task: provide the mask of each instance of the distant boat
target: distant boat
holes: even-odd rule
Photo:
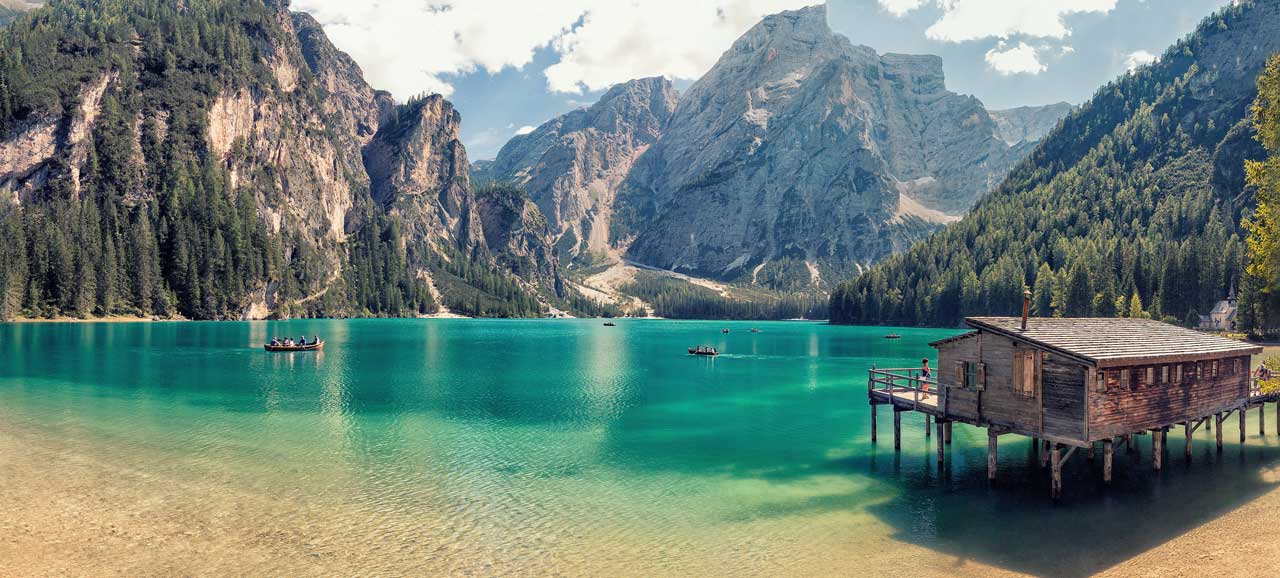
[[[900,339],[901,335],[895,333],[891,333],[884,336],[885,339]]]
[[[727,334],[731,331],[727,328],[725,328],[721,330],[723,334]]]
[[[322,350],[325,343],[323,340],[316,343],[310,343],[306,345],[279,345],[265,344],[264,347],[267,352],[303,352],[318,351]]]
[[[616,325],[615,323],[611,322],[606,322],[602,324],[607,327],[615,327]]]
[[[759,333],[761,329],[757,328],[751,328],[751,333]]]
[[[716,356],[720,354],[716,348],[707,346],[699,346],[692,348],[688,348],[688,353],[692,355],[703,356]]]

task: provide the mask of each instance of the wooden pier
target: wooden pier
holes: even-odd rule
[[[1191,458],[1193,435],[1202,428],[1214,429],[1217,450],[1223,447],[1222,425],[1234,416],[1239,420],[1241,443],[1245,437],[1247,412],[1258,409],[1258,433],[1265,435],[1265,405],[1280,396],[1262,394],[1249,376],[1250,356],[1262,352],[1260,347],[1148,320],[1132,319],[1037,319],[1025,318],[972,318],[965,320],[974,331],[930,344],[938,350],[938,369],[928,378],[921,368],[870,369],[868,376],[868,398],[872,408],[872,442],[877,439],[877,406],[892,406],[894,450],[900,450],[902,413],[915,412],[924,415],[926,436],[936,432],[937,462],[944,463],[953,423],[959,422],[988,430],[988,480],[997,479],[999,437],[1013,433],[1032,438],[1043,467],[1049,471],[1052,498],[1059,499],[1062,489],[1062,467],[1081,449],[1091,461],[1101,448],[1103,481],[1111,482],[1115,449],[1124,446],[1132,453],[1142,436],[1150,435],[1154,470],[1162,469],[1168,430],[1180,427],[1186,437],[1185,458]],[[1275,417],[1280,428],[1280,404]]]

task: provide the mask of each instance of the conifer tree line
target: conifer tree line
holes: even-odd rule
[[[1246,256],[1242,218],[1252,210],[1240,167],[1263,154],[1247,109],[1254,97],[1218,100],[1209,108],[1196,92],[1213,80],[1197,53],[1212,36],[1227,33],[1254,9],[1253,3],[1239,3],[1205,20],[1194,34],[1169,49],[1156,64],[1124,76],[1100,89],[1091,101],[1062,121],[1041,145],[963,219],[835,289],[830,304],[834,323],[955,326],[971,315],[1020,315],[1024,288],[1033,292],[1032,313],[1041,316],[1147,316],[1186,325],[1198,325],[1199,317],[1235,289],[1245,298],[1250,291],[1243,274]]]
[[[774,320],[791,319],[824,319],[827,315],[826,300],[818,295],[806,293],[790,293],[751,295],[744,298],[732,298],[723,296],[717,291],[682,280],[643,273],[634,281],[621,288],[624,293],[638,297],[651,305],[655,316],[676,319]],[[643,316],[643,311],[633,311],[632,315]]]

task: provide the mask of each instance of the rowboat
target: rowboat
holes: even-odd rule
[[[319,351],[323,349],[325,342],[321,341],[317,343],[310,343],[306,345],[277,345],[265,344],[264,347],[267,352],[302,352]]]
[[[894,334],[892,333],[884,336],[885,339],[899,339],[902,337],[898,334]]]
[[[713,347],[699,346],[700,347],[688,348],[688,353],[692,355],[703,356],[715,356],[719,355],[718,350]]]

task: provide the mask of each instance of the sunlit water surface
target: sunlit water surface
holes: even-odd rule
[[[1102,488],[1099,467],[1079,453],[1067,467],[1065,501],[1056,507],[1047,500],[1047,481],[1026,438],[1002,437],[1000,479],[993,488],[985,482],[986,434],[960,425],[940,472],[919,414],[904,414],[904,451],[892,451],[891,412],[881,407],[879,445],[870,444],[866,373],[869,366],[913,366],[932,352],[927,343],[956,333],[948,330],[893,329],[902,339],[884,340],[887,330],[795,322],[741,323],[620,320],[615,328],[597,321],[359,320],[240,323],[69,324],[0,325],[0,417],[9,428],[57,440],[69,455],[171,480],[203,481],[218,492],[260,496],[279,506],[262,512],[263,524],[300,527],[357,558],[368,573],[634,575],[874,575],[892,567],[900,547],[924,567],[945,568],[962,561],[1030,574],[1082,576],[1132,557],[1269,490],[1280,453],[1266,437],[1238,447],[1235,427],[1228,429],[1228,452],[1215,454],[1209,432],[1198,433],[1193,461],[1183,464],[1180,434],[1171,434],[1165,472],[1152,474],[1148,445],[1136,455],[1118,451],[1115,484]],[[321,354],[268,354],[259,346],[272,335],[326,338]],[[687,356],[686,347],[715,344],[725,354],[713,359]]]

